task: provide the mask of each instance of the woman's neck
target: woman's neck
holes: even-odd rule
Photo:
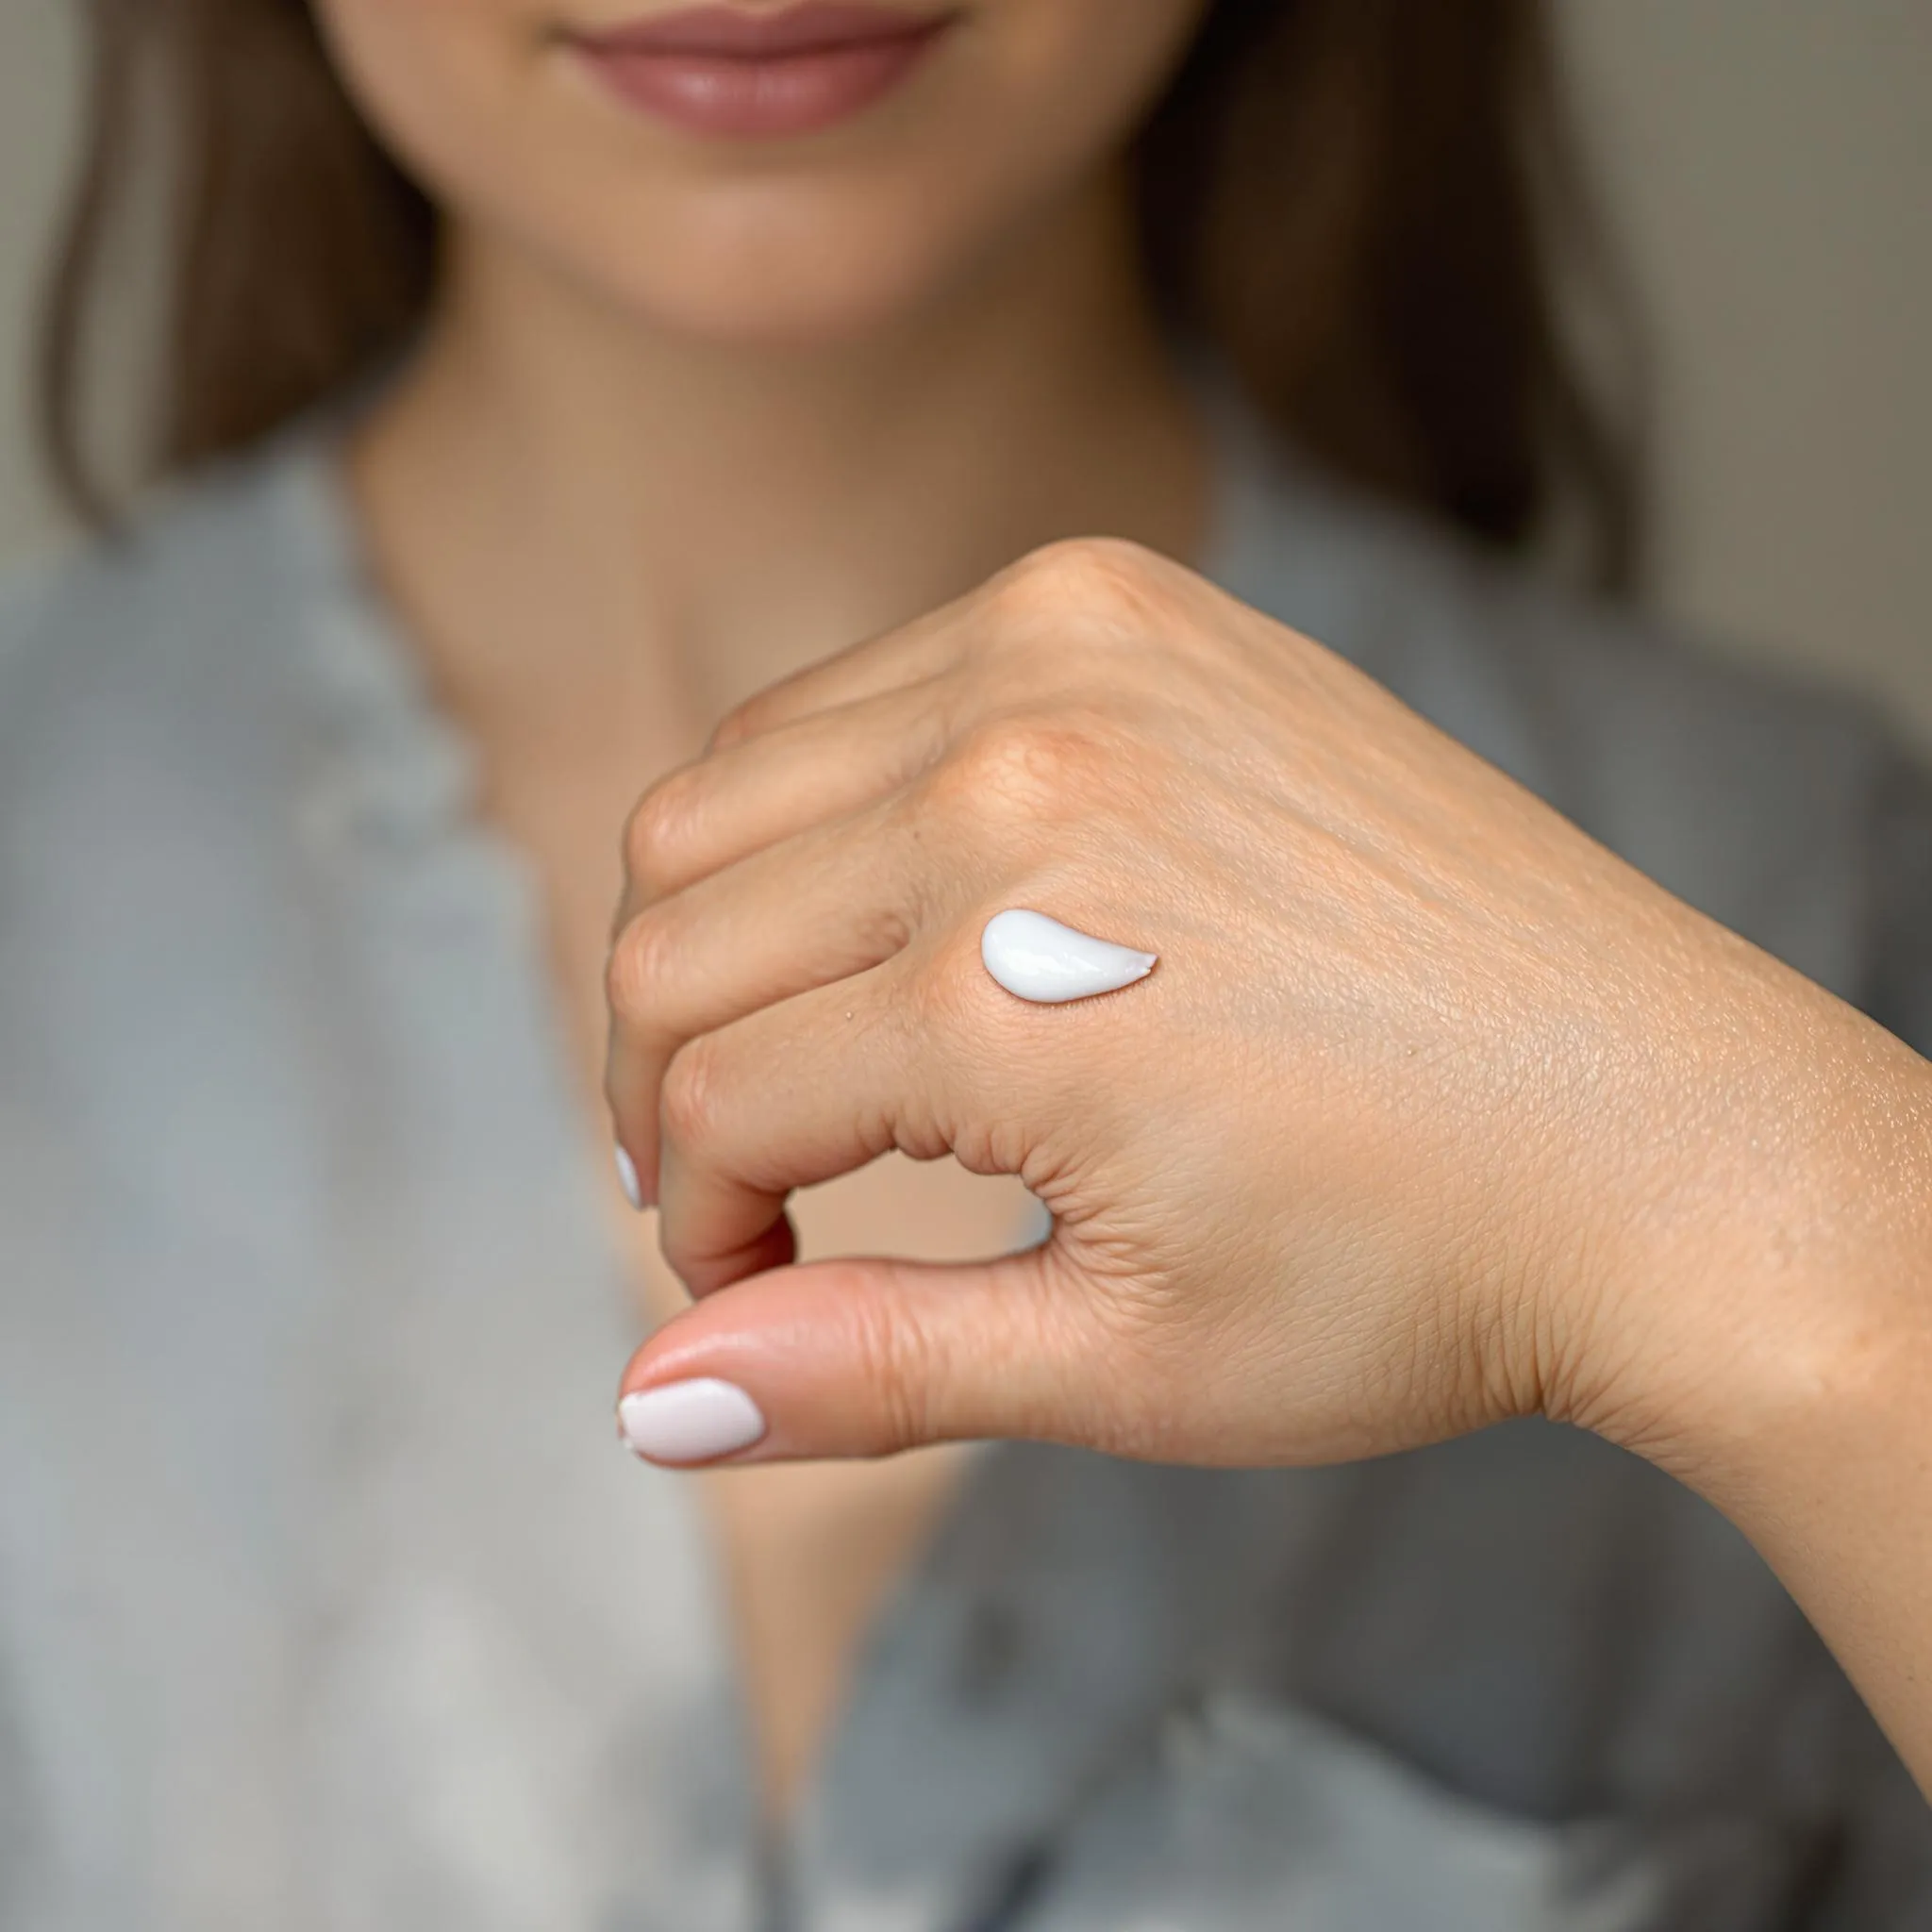
[[[774,677],[956,595],[1024,549],[1059,536],[1106,531],[1190,556],[1207,521],[1205,443],[1143,293],[1123,195],[1101,185],[1047,219],[943,304],[859,341],[771,349],[668,339],[506,245],[468,237],[452,245],[443,299],[418,358],[362,429],[351,463],[377,565],[459,715],[487,738],[588,706],[662,699],[710,718]]]

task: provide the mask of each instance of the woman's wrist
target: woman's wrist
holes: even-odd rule
[[[1932,1790],[1932,1064],[1861,1015],[1816,991],[1765,1070],[1781,1101],[1773,1114],[1745,1113],[1687,1182],[1681,1200],[1698,1213],[1663,1217],[1677,1241],[1638,1242],[1615,1323],[1625,1345],[1576,1385],[1587,1392],[1570,1417],[1653,1461],[1698,1491],[1749,1537],[1840,1658],[1923,1784]]]
[[[1590,1335],[1605,1359],[1574,1381],[1586,1393],[1574,1419],[1666,1468],[1734,1514],[1795,1447],[1815,1435],[1835,1434],[1932,1342],[1932,1064],[1852,1008],[1805,981],[1776,1018],[1737,1027],[1740,1054],[1728,1072],[1707,1063],[1707,1105],[1683,1110],[1701,1129],[1661,1138],[1649,1165],[1655,1181],[1620,1248],[1614,1303]]]

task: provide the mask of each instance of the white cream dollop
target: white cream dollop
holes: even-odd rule
[[[1017,997],[1038,1003],[1062,1003],[1113,991],[1144,977],[1156,963],[1158,955],[1137,951],[1084,933],[1035,910],[1013,908],[996,914],[984,928],[981,945],[982,958],[992,979]]]

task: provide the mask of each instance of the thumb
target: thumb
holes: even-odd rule
[[[648,1460],[681,1466],[814,1457],[873,1457],[942,1440],[1016,1436],[1091,1441],[1095,1340],[1063,1260],[1049,1244],[982,1265],[944,1266],[882,1258],[841,1259],[774,1269],[711,1294],[669,1322],[632,1358],[623,1377],[618,1425],[628,1446]]]

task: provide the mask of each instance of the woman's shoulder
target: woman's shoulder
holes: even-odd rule
[[[14,571],[0,582],[0,728],[37,729],[66,692],[83,695],[94,706],[113,706],[117,691],[208,667],[215,657],[242,646],[270,647],[290,624],[299,560],[291,540],[317,453],[308,443],[280,442],[153,493],[110,530],[53,558]]]
[[[1900,812],[1932,825],[1932,776],[1874,703],[1811,672],[1754,660],[1485,552],[1424,519],[1355,491],[1255,438],[1234,467],[1217,577],[1238,595],[1335,649],[1669,889],[1847,997],[1861,998],[1875,968],[1871,945],[1902,885],[1885,875],[1911,837],[1896,834]]]
[[[142,945],[157,959],[156,926],[169,929],[177,988],[195,982],[216,953],[392,848],[395,824],[442,811],[454,786],[402,659],[366,607],[325,446],[304,440],[275,444],[157,497],[110,537],[32,572],[0,591],[0,913],[35,947],[43,990],[99,950],[107,924],[116,944]],[[0,988],[0,1024],[35,1024],[29,992]]]
[[[155,495],[108,535],[0,585],[0,817],[17,832],[0,886],[10,895],[66,862],[82,865],[101,844],[140,848],[181,870],[207,837],[258,841],[290,826],[327,778],[341,776],[371,738],[395,739],[408,753],[414,740],[380,727],[400,706],[407,679],[365,609],[326,443],[306,435],[287,438]]]

